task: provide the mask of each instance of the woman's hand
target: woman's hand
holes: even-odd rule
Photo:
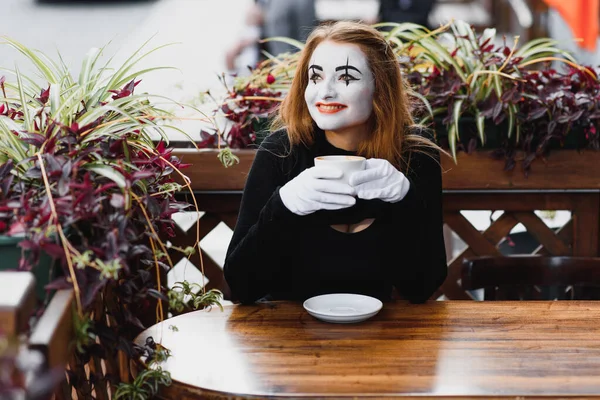
[[[340,181],[333,180],[342,177],[343,172],[339,170],[322,167],[313,167],[305,170],[296,177],[287,183],[280,189],[279,193],[283,203],[292,213],[302,216],[312,213],[319,210],[335,210],[353,206],[356,202],[354,189],[349,185]]]
[[[403,173],[399,171],[390,163],[387,160],[371,158],[366,160],[365,169],[354,173],[350,176],[349,182],[354,188],[358,198],[369,200],[374,199],[380,199],[387,202],[394,203],[404,199],[410,188],[410,182]]]

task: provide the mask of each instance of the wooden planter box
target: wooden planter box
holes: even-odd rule
[[[537,159],[533,164],[528,178],[522,171],[520,161],[514,170],[509,172],[503,171],[504,161],[491,159],[491,151],[479,151],[471,154],[459,153],[456,165],[450,157],[443,157],[442,161],[444,190],[600,190],[600,151],[553,150],[546,159]],[[190,178],[193,189],[199,191],[229,191],[243,190],[246,176],[254,158],[255,150],[236,150],[232,151],[240,158],[240,163],[229,168],[224,168],[217,158],[218,151],[213,149],[177,149],[172,153],[182,158],[184,162],[194,165],[183,172]]]

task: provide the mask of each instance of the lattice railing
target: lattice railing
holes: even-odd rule
[[[459,212],[446,212],[444,216],[445,222],[452,231],[466,243],[467,247],[449,261],[449,277],[439,293],[453,299],[470,299],[461,288],[458,282],[460,278],[461,268],[465,259],[481,256],[502,256],[499,246],[520,222],[526,229],[540,244],[532,254],[564,256],[572,255],[572,241],[573,219],[570,220],[556,232],[545,224],[541,218],[532,211],[528,212],[505,212],[484,231],[480,232]]]
[[[195,218],[195,222],[189,228],[177,225],[176,235],[171,241],[173,245],[182,248],[195,245],[197,238],[197,229],[199,228],[199,236],[201,243],[221,222],[233,231],[235,226],[241,198],[241,193],[224,194],[220,193],[209,194],[197,193],[196,199],[203,214]],[[195,283],[205,284],[207,289],[218,289],[222,291],[226,299],[230,297],[228,288],[223,275],[222,262],[217,261],[209,252],[202,250],[202,266],[197,256],[191,256],[186,268],[196,268],[198,272],[190,276],[200,276],[199,272],[203,269],[204,278]],[[185,255],[177,251],[171,251],[170,255],[174,266],[184,259]],[[222,247],[226,247],[228,243],[221,243]]]
[[[449,299],[472,299],[460,286],[460,274],[462,263],[465,258],[489,255],[501,255],[500,245],[517,225],[521,224],[540,245],[532,253],[544,255],[557,255],[594,256],[598,255],[598,226],[600,198],[597,192],[525,192],[447,191],[444,196],[444,218],[446,225],[468,246],[449,261],[449,276],[443,286],[432,298],[437,298],[442,295]],[[201,238],[205,238],[220,222],[224,222],[229,228],[234,229],[241,196],[240,192],[201,192],[196,195],[199,207],[206,212],[199,220]],[[204,272],[208,281],[207,288],[218,288],[228,295],[228,289],[223,277],[222,266],[204,251]],[[460,212],[464,210],[503,210],[503,214],[493,222],[486,230],[480,231]],[[550,229],[534,211],[548,209],[567,210],[571,211],[571,219],[558,229]],[[181,247],[192,245],[196,239],[196,227],[192,226],[187,232],[180,231],[173,243]],[[183,256],[179,253],[172,253],[173,260],[176,264]],[[194,262],[195,267],[199,268],[198,262]]]
[[[499,253],[499,244],[517,224],[521,224],[537,239],[541,247],[534,251],[541,254],[571,254],[575,256],[598,256],[600,217],[600,169],[592,167],[598,164],[600,153],[595,151],[560,150],[552,152],[551,156],[536,160],[528,177],[518,168],[512,171],[503,171],[504,161],[491,157],[491,151],[477,151],[470,154],[459,153],[457,163],[448,157],[442,157],[445,220],[447,225],[469,246],[453,259],[449,260],[450,276],[442,289],[447,298],[465,298],[466,294],[461,291],[458,282],[460,262],[466,257]],[[189,178],[201,210],[207,212],[200,220],[202,238],[221,221],[233,229],[247,174],[256,153],[252,150],[234,150],[240,161],[238,165],[227,169],[217,160],[217,150],[178,149],[173,153],[194,166],[184,172]],[[462,210],[504,210],[504,215],[486,229],[480,230],[471,225],[461,213]],[[571,212],[571,221],[557,231],[551,230],[534,214],[533,210],[567,210]],[[209,288],[214,287],[226,290],[220,264],[205,253],[205,271]],[[193,243],[196,237],[195,228],[179,233],[184,236],[176,240],[180,245]]]
[[[566,191],[560,193],[539,191],[521,192],[500,191],[493,193],[484,191],[458,192],[447,191],[444,197],[444,220],[447,226],[468,246],[448,262],[448,277],[439,291],[435,294],[434,298],[444,295],[450,299],[472,299],[460,286],[460,276],[463,260],[480,256],[502,256],[499,246],[517,225],[521,224],[526,230],[539,244],[531,254],[563,256],[598,256],[598,228],[599,196],[597,192],[574,191],[570,193]],[[503,214],[483,231],[477,230],[461,212],[464,210],[504,210]],[[533,211],[542,209],[567,210],[571,211],[571,219],[557,230],[552,229]]]

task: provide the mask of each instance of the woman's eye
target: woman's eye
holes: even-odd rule
[[[346,82],[346,86],[348,86],[350,82],[350,81],[354,81],[358,80],[358,79],[349,74],[342,74],[339,78],[339,80],[342,80]]]
[[[320,79],[321,78],[318,74],[314,73],[310,76],[309,80],[314,81],[312,82],[316,84],[316,81]]]

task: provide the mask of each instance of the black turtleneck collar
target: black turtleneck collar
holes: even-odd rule
[[[356,155],[356,151],[350,151],[338,148],[329,142],[326,137],[325,132],[321,129],[316,126],[314,131],[315,139],[315,144],[313,149],[314,153],[314,156],[325,155]]]

